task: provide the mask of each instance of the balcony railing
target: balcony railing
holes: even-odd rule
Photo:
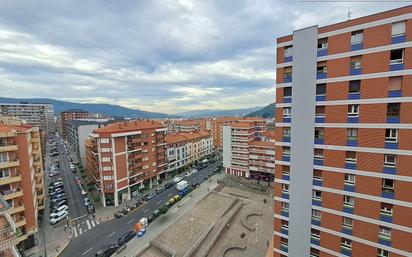
[[[11,226],[4,228],[1,230],[0,231],[0,248],[3,249],[7,248],[12,245],[14,245],[18,243],[17,237],[19,233],[17,233],[21,230],[16,230]]]
[[[18,197],[23,196],[23,192],[21,188],[18,188],[16,189],[5,190],[0,193],[3,195],[3,196],[5,200],[7,200]]]
[[[0,186],[2,185],[9,184],[21,181],[22,180],[21,175],[17,173],[15,176],[11,176],[5,177],[0,178]]]
[[[17,145],[0,145],[0,152],[16,151],[18,150],[18,149]]]

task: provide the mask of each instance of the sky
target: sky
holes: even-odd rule
[[[0,1],[0,96],[22,98],[43,97],[83,103],[104,103],[115,104],[131,108],[172,114],[185,111],[204,109],[232,109],[262,106],[274,102],[275,96],[276,37],[291,34],[294,30],[318,24],[322,26],[346,20],[349,6],[353,18],[408,5],[404,2],[341,2],[304,2],[292,0],[118,0],[44,0],[28,1]]]

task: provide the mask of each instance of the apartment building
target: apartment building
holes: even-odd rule
[[[211,130],[213,138],[214,144],[215,149],[219,151],[223,151],[223,126],[225,125],[229,125],[235,122],[241,118],[238,117],[220,117],[213,119],[211,122]]]
[[[184,119],[168,119],[163,122],[163,125],[168,128],[168,133],[174,133],[185,132],[183,133],[192,132],[207,131],[211,130],[210,119],[196,119],[192,120]]]
[[[17,250],[16,246],[19,242],[17,238],[21,231],[17,228],[15,223],[10,215],[10,207],[4,198],[0,194],[0,256],[21,257]]]
[[[38,127],[34,127],[17,121],[4,118],[0,120],[0,193],[7,203],[10,208],[8,212],[12,218],[20,232],[18,238],[20,248],[26,249],[35,245],[38,229],[38,212],[43,210],[45,206],[44,184],[43,179],[44,175],[41,154],[40,135]]]
[[[266,139],[266,123],[264,119],[260,118],[245,118],[229,125],[223,126],[223,166],[227,174],[265,181],[273,181],[274,177],[275,157],[275,143],[264,139]]]
[[[176,171],[184,167],[192,164],[203,159],[207,156],[212,154],[214,150],[213,142],[213,138],[209,132],[201,131],[203,132],[176,133],[174,134],[168,134],[166,138],[167,146],[167,158],[168,166],[167,171],[166,178],[174,175]]]
[[[412,6],[409,6],[319,28],[315,26],[295,31],[290,35],[277,39],[276,140],[274,239],[273,256],[348,256],[361,257],[368,256],[389,257],[412,256],[412,125],[412,12]]]
[[[81,119],[79,120],[72,120],[67,122],[66,130],[67,134],[67,140],[69,144],[72,148],[76,154],[79,160],[81,160],[83,166],[86,166],[86,153],[85,142],[89,136],[94,130],[107,125],[113,122],[106,119]]]
[[[95,187],[101,193],[104,206],[116,206],[121,203],[129,200],[143,188],[150,188],[154,185],[158,184],[158,180],[162,177],[167,168],[166,157],[166,129],[160,122],[141,120],[135,120],[126,122],[118,122],[96,129],[90,134],[90,138],[85,142],[87,161],[86,170],[89,180],[94,183]]]
[[[59,128],[60,132],[63,137],[63,138],[67,140],[67,125],[69,121],[80,119],[86,119],[89,117],[89,113],[86,111],[79,109],[70,109],[59,113]]]

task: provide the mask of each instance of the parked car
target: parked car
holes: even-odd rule
[[[161,188],[158,188],[155,190],[156,194],[159,194],[164,191],[164,188],[160,187]]]
[[[182,179],[182,178],[178,176],[179,177],[175,177],[173,180],[174,183],[177,183],[181,181]]]
[[[64,213],[69,212],[67,211],[68,209],[67,205],[62,205],[64,206],[59,207],[59,208],[54,210],[50,215],[50,217],[51,219],[59,217]],[[66,207],[66,209],[63,209],[60,211],[57,210],[61,209],[61,207]]]
[[[90,199],[86,197],[85,199],[84,197],[84,206],[86,207],[91,204],[91,203]]]
[[[55,225],[57,223],[61,221],[68,216],[68,212],[66,211],[63,212],[59,214],[61,215],[52,218],[50,219],[50,223],[51,225]]]
[[[164,187],[165,190],[171,187],[174,187],[172,186],[176,183],[170,182],[169,182],[165,184]]]
[[[191,173],[194,174],[198,172],[198,168],[197,170],[196,168],[192,170]]]
[[[116,252],[119,247],[117,244],[115,244],[111,245],[105,246],[102,248],[97,252],[95,254],[96,257],[108,257],[112,255],[112,254]]]
[[[63,205],[67,205],[68,204],[67,200],[62,200],[58,202],[53,204],[52,208],[56,209],[57,208]]]
[[[67,197],[65,195],[61,195],[61,196],[54,198],[51,200],[51,204],[55,204],[61,201],[67,201]]]
[[[185,177],[188,177],[192,175],[192,173],[191,172],[187,172],[185,175]]]
[[[144,198],[142,198],[146,201],[148,201],[156,196],[156,193],[155,192],[151,192],[147,194],[146,194]]]
[[[136,233],[135,231],[129,231],[121,235],[118,239],[118,245],[120,246],[125,244],[135,237]]]

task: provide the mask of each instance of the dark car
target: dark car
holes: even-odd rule
[[[164,187],[165,190],[169,188],[173,187],[174,183],[173,182],[169,182],[165,184]]]
[[[133,231],[129,231],[121,235],[118,239],[118,245],[120,246],[125,244],[135,237],[136,233]]]
[[[102,248],[97,252],[95,254],[96,257],[108,257],[110,256],[117,251],[118,247],[117,243],[112,245],[109,245]]]
[[[159,194],[164,191],[164,188],[158,188],[154,191],[158,194]]]
[[[147,194],[146,194],[144,198],[145,201],[148,201],[156,196],[156,193],[155,192],[151,192]]]

